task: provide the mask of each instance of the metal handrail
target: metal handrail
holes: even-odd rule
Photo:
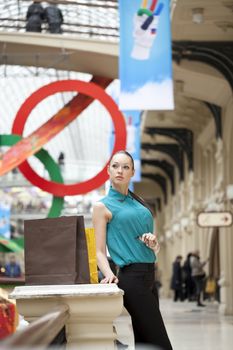
[[[77,35],[81,37],[87,37],[105,40],[117,41],[119,37],[119,27],[117,11],[118,9],[118,0],[102,1],[97,1],[96,3],[79,1],[64,1],[55,1],[61,5],[61,10],[64,17],[64,21],[62,24],[62,34]],[[11,5],[8,10],[8,14],[6,10],[1,13],[0,24],[0,31],[18,31],[22,32],[25,31],[27,22],[26,15],[27,8],[23,6],[20,11],[20,6],[17,12],[15,7]],[[48,33],[46,21],[42,21],[41,33]],[[108,21],[113,15],[115,20],[111,22]],[[108,14],[108,10],[110,11],[110,18],[106,15],[106,10]],[[76,16],[70,16],[75,10]],[[103,9],[105,14],[103,18],[102,10]],[[87,7],[89,12],[86,13],[86,8]],[[97,20],[100,16],[101,20]],[[15,11],[13,16],[13,10]],[[16,7],[16,0],[15,1],[15,5]],[[92,21],[94,17],[94,22]]]
[[[62,329],[69,317],[69,309],[67,305],[61,305],[56,307],[51,311],[45,315],[34,321],[24,329],[17,332],[13,335],[1,343],[1,350],[9,350],[15,347],[30,347],[34,346],[43,347],[47,347],[53,340]]]
[[[77,26],[90,28],[97,29],[104,29],[109,30],[109,29],[118,31],[119,29],[116,25],[115,27],[111,26],[104,26],[98,25],[84,24],[80,22],[63,22],[63,24],[61,25],[70,26],[68,25]],[[26,19],[19,18],[1,17],[0,18],[0,27],[7,27],[7,25],[1,23],[1,21],[18,22],[26,23],[27,22]],[[25,30],[25,26],[21,26],[20,28]],[[14,27],[13,25],[12,27]]]
[[[72,34],[77,34],[93,36],[103,36],[107,38],[110,37],[114,38],[118,38],[119,36],[119,34],[111,33],[99,33],[94,31],[97,30],[103,30],[107,28],[103,27],[100,27],[87,25],[83,25],[79,27],[83,29],[83,31],[79,30],[75,30],[63,29],[63,33]],[[20,30],[24,30],[26,28],[23,26],[18,26],[5,25],[1,24],[0,27],[0,28],[11,29],[15,29],[16,31]],[[107,29],[114,30],[115,30],[115,28],[109,28]],[[45,32],[46,32],[43,28],[42,33]],[[85,28],[87,28],[87,31],[84,31]],[[91,30],[89,29],[93,29],[93,31]]]

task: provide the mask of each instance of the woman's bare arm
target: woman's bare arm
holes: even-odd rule
[[[101,283],[118,283],[118,279],[113,273],[111,269],[107,258],[106,249],[106,227],[108,222],[111,218],[111,212],[107,209],[103,203],[97,202],[93,207],[93,213],[92,218],[96,239],[97,262],[98,266],[100,270],[103,274],[105,276]]]

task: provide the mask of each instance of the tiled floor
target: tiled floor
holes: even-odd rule
[[[170,300],[165,300],[163,299],[160,301],[161,305],[161,310],[171,342],[173,346],[173,350],[228,350],[233,349],[233,316],[223,316],[218,313],[218,305],[206,301],[206,308],[199,308],[192,302],[174,302]],[[119,318],[116,323],[117,331],[119,335],[119,340],[129,345],[128,350],[132,350],[134,349],[132,336],[130,332],[130,323],[127,314]]]
[[[195,303],[185,302],[179,302],[175,303],[169,300],[169,301],[162,300],[161,307],[171,341],[175,350],[229,350],[233,348],[233,317],[220,315],[218,311],[218,305],[206,302],[206,308],[198,308]]]

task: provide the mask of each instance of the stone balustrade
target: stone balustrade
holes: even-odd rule
[[[66,324],[66,332],[67,344],[66,349],[70,349],[89,350],[93,349],[98,350],[111,350],[115,349],[114,343],[116,335],[113,329],[113,321],[122,313],[123,305],[123,291],[119,289],[116,284],[82,284],[77,285],[55,285],[25,286],[15,287],[9,298],[15,299],[19,314],[23,315],[26,320],[30,322],[37,319],[47,313],[53,308],[59,305],[67,305],[69,309],[69,318]]]

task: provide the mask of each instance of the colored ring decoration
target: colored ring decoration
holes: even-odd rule
[[[115,142],[110,160],[115,151],[125,149],[126,143],[126,127],[124,118],[118,107],[111,97],[104,90],[94,83],[75,80],[62,80],[60,81],[53,82],[40,88],[27,98],[20,108],[15,118],[12,129],[12,134],[17,134],[22,136],[23,131],[27,118],[35,106],[44,99],[49,96],[58,92],[75,91],[90,96],[103,104],[110,114],[115,128]],[[39,176],[30,166],[27,161],[25,161],[18,166],[19,169],[30,182],[43,190],[58,196],[84,194],[103,185],[106,181],[108,179],[107,168],[109,161],[106,164],[102,170],[96,175],[90,179],[82,182],[69,185],[46,180]]]
[[[46,150],[42,149],[40,151],[35,154],[35,155],[43,164],[47,170],[52,180],[63,183],[63,180],[59,167],[52,158]],[[47,216],[47,217],[51,218],[53,217],[57,217],[61,214],[62,208],[63,210],[64,199],[63,197],[59,197],[53,196],[52,205]],[[17,143],[22,137],[18,135],[10,134],[12,135],[0,135],[0,146],[11,146]]]

